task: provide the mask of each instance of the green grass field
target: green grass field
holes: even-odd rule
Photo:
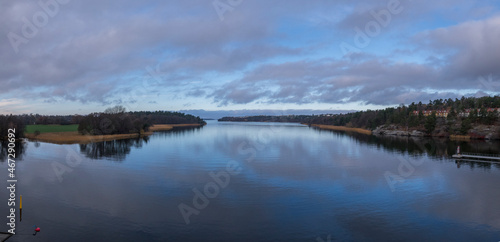
[[[66,132],[77,131],[78,127],[77,123],[74,125],[27,125],[26,128],[25,132],[28,133],[33,133],[38,130],[40,133],[57,132]]]

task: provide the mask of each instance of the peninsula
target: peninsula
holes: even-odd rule
[[[219,121],[252,122],[293,122],[305,124],[322,129],[340,130],[379,135],[416,136],[450,137],[452,139],[500,139],[500,96],[486,96],[481,98],[469,97],[463,97],[459,99],[438,99],[431,101],[427,104],[420,103],[412,103],[407,106],[402,104],[397,107],[391,107],[380,110],[371,110],[361,111],[344,114],[302,115],[270,116],[226,117],[219,119]]]
[[[60,144],[84,144],[97,142],[142,137],[151,135],[155,132],[183,128],[200,127],[206,125],[205,121],[195,116],[177,112],[157,111],[126,112],[122,105],[107,109],[101,113],[93,113],[85,116],[77,115],[58,116],[30,115],[20,115],[0,116],[0,131],[11,129],[15,129],[17,138],[27,138],[28,140]],[[1,132],[0,137],[4,137]]]

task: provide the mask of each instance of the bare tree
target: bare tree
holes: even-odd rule
[[[126,108],[120,105],[118,105],[113,107],[107,108],[104,112],[104,113],[109,114],[115,114],[124,113],[126,110]]]

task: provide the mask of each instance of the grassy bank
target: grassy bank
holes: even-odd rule
[[[78,127],[77,123],[73,125],[27,125],[26,128],[25,133],[30,134],[34,134],[36,130],[37,131],[40,131],[41,134],[44,133],[67,132],[76,132],[78,128]]]
[[[450,140],[463,141],[470,141],[471,139],[472,138],[468,135],[451,135],[449,136]]]
[[[177,127],[198,127],[202,125],[198,124],[163,124],[150,127],[150,131],[139,134],[136,133],[132,134],[125,134],[103,135],[83,135],[76,132],[78,124],[74,130],[75,131],[61,131],[62,127],[38,127],[36,128],[46,128],[43,130],[51,130],[54,132],[43,132],[39,129],[40,133],[39,135],[35,135],[34,132],[25,134],[26,138],[30,140],[58,144],[86,144],[94,142],[110,141],[113,140],[135,138],[143,136],[147,136],[152,134],[156,131],[163,131],[170,130]],[[38,126],[59,126],[57,125],[35,125]]]
[[[202,125],[198,124],[158,124],[151,126],[149,130],[150,132],[161,131],[170,130],[174,128],[191,127],[199,127]]]
[[[343,126],[325,125],[313,124],[310,126],[316,127],[321,129],[332,130],[344,131],[355,132],[370,135],[372,134],[372,131],[370,130],[358,128],[351,128]]]

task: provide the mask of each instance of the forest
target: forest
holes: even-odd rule
[[[463,97],[460,99],[441,99],[431,100],[426,104],[420,102],[407,105],[401,104],[397,107],[389,107],[385,109],[360,111],[344,114],[304,115],[297,116],[293,115],[283,116],[261,116],[239,117],[225,117],[218,120],[221,121],[269,122],[296,122],[308,124],[320,124],[361,128],[372,130],[382,125],[396,125],[401,127],[417,129],[430,133],[434,131],[437,126],[445,126],[449,134],[466,134],[475,125],[483,124],[486,125],[493,125],[497,123],[498,119],[498,112],[488,112],[488,108],[500,108],[500,96],[486,96],[481,98],[469,97]],[[439,110],[446,110],[448,114],[447,118],[440,117],[435,113]],[[469,109],[477,110],[466,117],[459,115]],[[435,111],[431,115],[425,116],[422,111]],[[414,111],[418,112],[415,116]]]
[[[316,124],[323,124],[371,129],[372,130],[381,125],[392,124],[410,128],[420,128],[427,133],[431,133],[435,129],[437,125],[446,125],[450,134],[467,134],[468,130],[474,125],[480,124],[491,125],[495,124],[498,119],[498,112],[487,112],[488,108],[500,108],[500,96],[491,97],[487,96],[478,98],[472,97],[463,97],[460,99],[437,99],[426,104],[420,103],[412,103],[407,106],[402,104],[398,107],[392,107],[381,110],[372,110],[362,111],[346,114],[333,115],[329,117],[325,116],[320,116],[307,121],[307,123]],[[439,110],[447,110],[448,114],[447,118],[437,116],[435,112],[428,116],[424,116],[423,111],[437,111]],[[470,112],[469,117],[463,117],[459,114],[464,112],[468,109],[476,110],[476,112]],[[418,111],[418,115],[413,114],[414,111]]]
[[[142,131],[147,131],[149,127],[155,124],[207,124],[201,118],[191,115],[178,112],[160,111],[146,111],[126,112],[125,108],[121,106],[116,106],[108,109],[100,113],[94,113],[87,115],[45,115],[33,114],[11,115],[0,115],[0,140],[7,140],[8,133],[8,129],[14,128],[17,139],[24,137],[25,129],[26,125],[68,125],[73,124],[78,125],[78,131],[83,134],[111,134],[138,133]]]
[[[125,112],[124,108],[120,106],[106,109],[103,113],[93,113],[83,117],[80,120],[78,128],[78,132],[82,134],[100,135],[117,134],[139,133],[148,131],[150,126],[157,124],[198,124],[205,125],[206,123],[201,118],[191,115],[178,112],[160,111],[151,111]]]
[[[14,132],[16,140],[17,139],[22,138],[24,137],[25,123],[18,116],[10,115],[0,115],[0,141],[4,141],[8,140],[9,129],[12,129],[16,132]]]
[[[309,115],[294,115],[278,116],[260,115],[262,116],[258,116],[236,117],[224,117],[217,120],[223,122],[225,121],[244,122],[280,122],[305,123],[313,118],[313,116]]]

